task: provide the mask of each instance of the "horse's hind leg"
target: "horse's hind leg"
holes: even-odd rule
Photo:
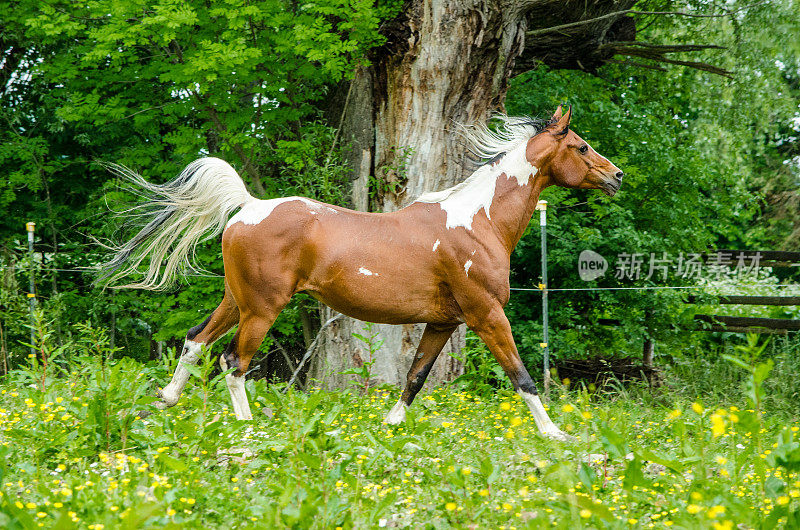
[[[233,339],[219,359],[220,365],[223,371],[235,368],[233,372],[226,375],[226,382],[230,393],[235,415],[240,420],[251,420],[252,416],[245,389],[245,375],[251,360],[283,306],[274,311],[261,314],[250,314],[243,316],[238,329]]]
[[[393,425],[401,423],[405,420],[406,410],[412,403],[417,393],[421,390],[430,371],[439,354],[457,326],[438,326],[431,324],[427,324],[419,344],[415,358],[408,372],[406,385],[400,399],[384,419],[385,423]]]
[[[163,409],[173,406],[177,403],[190,375],[186,365],[195,365],[200,358],[203,346],[210,348],[212,344],[230,330],[239,321],[239,310],[227,288],[225,295],[221,303],[204,322],[190,329],[187,333],[182,353],[171,382],[163,389],[159,391],[160,401],[155,404],[158,408]]]

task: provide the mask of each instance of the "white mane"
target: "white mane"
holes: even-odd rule
[[[458,126],[460,134],[464,137],[467,142],[469,150],[480,159],[490,159],[512,150],[521,143],[540,133],[547,125],[547,121],[524,116],[511,117],[497,112],[488,122],[470,126],[462,125]],[[493,130],[488,127],[492,121],[498,122],[497,127]]]

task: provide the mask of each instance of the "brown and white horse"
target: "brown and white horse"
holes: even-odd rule
[[[569,129],[571,108],[563,116],[561,106],[548,122],[502,116],[495,132],[481,124],[464,132],[477,156],[493,160],[479,168],[464,182],[443,191],[424,194],[404,209],[389,213],[363,213],[299,197],[259,200],[250,195],[238,174],[224,161],[208,157],[192,163],[173,182],[155,186],[125,168],[115,168],[138,185],[140,193],[150,197],[144,209],[149,222],[135,237],[117,249],[115,257],[104,267],[109,283],[135,272],[144,260],[150,259],[143,281],[122,287],[157,289],[168,286],[178,272],[189,265],[194,246],[203,236],[212,237],[223,229],[222,248],[225,270],[225,294],[218,308],[202,323],[189,330],[179,364],[170,383],[160,393],[159,408],[175,406],[190,374],[183,365],[197,363],[203,345],[209,347],[238,323],[238,330],[219,361],[223,369],[236,368],[226,378],[237,419],[252,419],[243,380],[252,357],[281,310],[296,292],[306,292],[338,311],[361,320],[388,324],[426,323],[401,399],[384,420],[393,425],[401,422],[448,338],[459,324],[465,323],[486,343],[529,408],[542,434],[559,439],[568,438],[548,417],[532,380],[521,360],[503,309],[509,299],[510,255],[532,217],[540,192],[549,185],[600,189],[613,196],[621,185],[622,171]]]

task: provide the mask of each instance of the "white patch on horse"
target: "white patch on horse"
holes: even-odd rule
[[[466,180],[446,190],[426,193],[419,197],[415,202],[430,203],[438,203],[446,213],[446,228],[451,229],[460,226],[470,230],[474,216],[481,210],[485,211],[487,218],[491,219],[490,210],[495,194],[497,180],[501,175],[505,174],[507,178],[515,178],[520,186],[527,185],[530,178],[538,172],[537,168],[528,162],[526,157],[527,141],[523,141],[504,155],[502,159],[495,165],[487,164],[480,167]]]
[[[294,201],[300,201],[306,204],[309,208],[309,213],[314,215],[323,210],[337,214],[336,210],[322,203],[316,202],[303,197],[287,197],[264,200],[254,200],[246,203],[227,223],[226,228],[238,222],[249,225],[256,225],[260,223],[270,215],[276,207],[284,203]]]
[[[473,263],[472,260],[468,260],[464,265],[465,274],[468,276],[468,272]]]
[[[404,422],[406,415],[406,411],[408,407],[402,400],[399,400],[390,411],[384,419],[384,423],[392,425],[396,425]]]
[[[540,432],[546,436],[558,440],[565,441],[572,438],[562,431],[553,423],[543,405],[538,395],[528,393],[521,390],[517,391],[526,403]]]
[[[361,274],[368,276],[379,276],[379,274],[375,273],[370,270],[363,267],[360,267],[358,271]]]
[[[253,419],[246,393],[245,386],[245,375],[237,377],[230,373],[225,376],[235,414],[238,420],[251,420]],[[223,371],[227,371],[228,367],[226,362],[222,356],[220,356],[220,365]]]
[[[434,251],[435,252],[440,244],[440,240],[438,238],[433,245],[432,251]]]
[[[177,403],[186,384],[190,376],[187,365],[195,365],[199,359],[202,349],[203,344],[187,339],[184,344],[184,351],[179,360],[172,379],[169,384],[160,391],[159,395],[162,401],[156,403],[156,408],[163,409],[173,406]]]

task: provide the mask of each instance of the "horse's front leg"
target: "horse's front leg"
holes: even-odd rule
[[[427,324],[425,328],[414,359],[407,375],[407,382],[400,399],[384,419],[384,423],[394,425],[402,423],[405,419],[407,409],[423,386],[432,367],[457,325],[441,325]]]
[[[529,409],[540,432],[547,437],[562,441],[574,440],[574,438],[561,431],[551,420],[541,402],[535,384],[523,364],[518,353],[512,334],[510,324],[502,308],[498,304],[483,315],[474,315],[467,319],[467,323],[472,330],[476,332],[486,344],[511,381],[516,392],[523,398]]]

